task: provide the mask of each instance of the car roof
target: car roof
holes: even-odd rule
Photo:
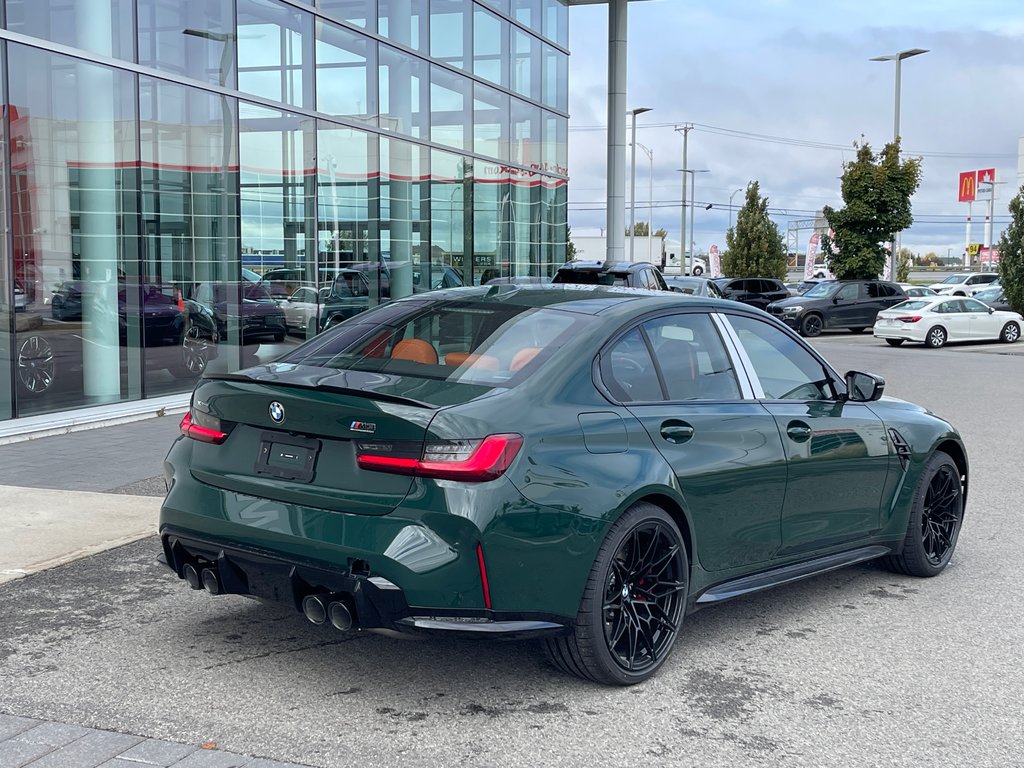
[[[623,261],[615,262],[595,260],[575,260],[567,262],[559,267],[559,271],[582,271],[593,272],[626,273],[634,271],[642,267],[653,267],[654,265],[648,262],[631,262]]]
[[[607,286],[567,284],[512,284],[462,287],[438,290],[405,298],[399,301],[457,301],[492,300],[530,308],[549,308],[591,315],[632,315],[676,307],[682,309],[702,308],[711,311],[730,310],[767,317],[764,312],[737,302],[709,297],[700,297],[667,291]]]

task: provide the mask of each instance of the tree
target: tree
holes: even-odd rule
[[[1000,280],[1009,305],[1016,311],[1021,312],[1024,308],[1024,186],[1009,203],[1011,222],[1001,235],[998,245],[1000,256],[999,270]]]
[[[576,259],[576,247],[571,238],[571,228],[567,224],[566,231],[567,244],[566,247],[566,262],[571,261]]]
[[[909,158],[901,162],[899,156],[899,141],[885,144],[880,156],[875,154],[867,143],[857,145],[857,158],[845,165],[840,188],[845,206],[838,210],[825,206],[824,214],[835,236],[823,236],[823,251],[827,264],[838,279],[874,279],[883,272],[887,256],[885,243],[893,240],[895,234],[910,226],[913,221],[910,199],[920,183],[920,158]]]
[[[640,221],[635,222],[634,229],[636,237],[647,237],[650,230],[650,226],[649,222]],[[667,236],[667,230],[663,228],[660,228],[654,232],[654,238],[663,238]],[[626,227],[625,234],[628,238],[630,235],[629,227]]]
[[[910,249],[903,247],[897,253],[895,276],[896,282],[908,282],[911,266],[914,262],[914,255]]]
[[[727,250],[722,259],[723,274],[730,277],[768,277],[782,279],[786,276],[788,259],[785,244],[777,226],[768,215],[768,198],[759,196],[759,182],[751,181],[748,185],[744,204],[737,214],[735,227],[729,229],[726,235]]]

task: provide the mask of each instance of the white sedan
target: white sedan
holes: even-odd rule
[[[1022,316],[1016,312],[998,311],[975,299],[964,297],[937,296],[916,298],[901,303],[878,313],[873,330],[874,337],[883,339],[890,345],[897,346],[906,341],[920,342],[931,348],[941,348],[947,341],[998,340],[1008,343],[1016,342],[1021,337]]]

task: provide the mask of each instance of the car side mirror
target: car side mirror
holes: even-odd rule
[[[682,288],[681,288],[677,286],[669,286],[669,290],[673,292],[681,293],[685,293]]]
[[[990,315],[994,313],[995,309],[993,307],[989,306],[988,308],[988,312]]]
[[[879,400],[884,392],[885,382],[884,378],[878,375],[856,371],[848,371],[845,375],[845,379],[847,391],[847,400],[854,402],[870,402]]]
[[[832,303],[834,304],[838,304],[839,302],[839,298],[838,296],[834,296],[832,299]]]

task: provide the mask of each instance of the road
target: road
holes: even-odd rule
[[[531,644],[439,640],[408,641],[368,634],[351,637],[309,624],[299,614],[236,597],[192,592],[154,562],[158,542],[153,538],[0,586],[0,711],[188,743],[212,740],[228,751],[315,766],[385,765],[676,766],[1021,766],[1024,701],[1024,592],[1020,588],[1020,553],[1024,548],[1021,422],[1024,344],[889,348],[868,336],[829,332],[813,342],[838,368],[874,371],[886,377],[888,394],[920,402],[959,425],[970,452],[972,476],[966,520],[955,557],[942,577],[926,580],[898,576],[870,563],[701,611],[688,617],[674,654],[660,674],[644,685],[626,689],[603,688],[557,674]]]

